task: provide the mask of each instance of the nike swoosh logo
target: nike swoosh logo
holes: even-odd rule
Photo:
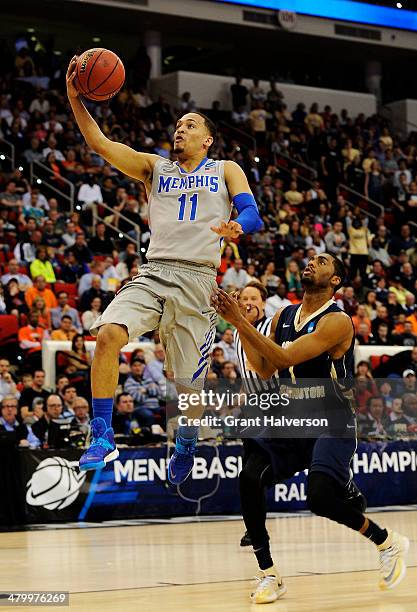
[[[354,428],[355,430],[356,426],[354,425],[346,425],[347,428]]]
[[[283,324],[283,327],[286,328],[290,327],[290,325],[288,324]]]
[[[390,573],[384,580],[388,582],[390,582],[392,579],[396,570],[397,565],[397,561],[396,561],[393,568]]]

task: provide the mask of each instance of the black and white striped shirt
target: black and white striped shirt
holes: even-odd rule
[[[248,360],[243,348],[238,332],[235,329],[234,334],[234,341],[239,363],[244,389],[246,393],[257,393],[269,391],[279,392],[279,377],[277,373],[272,376],[270,380],[262,380],[255,371],[248,369]],[[272,318],[263,317],[263,318],[257,321],[254,326],[262,335],[269,337],[272,322]]]

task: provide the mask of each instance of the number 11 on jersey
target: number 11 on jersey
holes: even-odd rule
[[[191,221],[195,221],[196,219],[198,200],[198,194],[194,192],[189,199],[191,204],[189,219]],[[178,221],[184,221],[185,211],[187,203],[187,194],[183,193],[178,199],[180,206],[179,205]]]

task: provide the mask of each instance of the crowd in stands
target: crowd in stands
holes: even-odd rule
[[[227,290],[240,289],[252,281],[258,281],[267,289],[266,316],[272,316],[281,307],[302,301],[301,272],[309,257],[327,251],[341,258],[347,264],[348,278],[334,299],[353,319],[359,345],[397,345],[408,359],[398,360],[381,374],[393,382],[375,383],[370,366],[361,365],[356,376],[360,387],[359,418],[364,435],[416,434],[417,410],[414,403],[417,363],[417,312],[415,308],[417,260],[417,142],[413,133],[405,140],[399,139],[381,117],[350,116],[346,110],[336,115],[329,106],[306,108],[301,101],[291,113],[275,82],[265,91],[256,79],[248,90],[238,77],[231,90],[233,110],[226,113],[215,100],[211,109],[202,109],[213,119],[230,123],[218,136],[210,154],[216,159],[234,160],[245,170],[259,206],[265,228],[256,234],[222,244],[218,283]],[[50,446],[51,423],[64,421],[68,427],[58,435],[82,444],[88,432],[90,398],[89,374],[92,355],[86,347],[92,325],[120,287],[140,269],[150,239],[144,186],[119,173],[86,145],[74,121],[63,87],[64,66],[45,67],[30,47],[21,47],[11,64],[0,68],[0,136],[15,146],[15,168],[5,158],[0,163],[0,316],[15,318],[19,349],[4,353],[0,363],[1,429],[18,429],[21,445]],[[86,104],[106,136],[139,150],[169,158],[176,116],[197,107],[187,91],[174,109],[162,98],[152,99],[142,78],[140,86],[130,81],[112,101]],[[120,383],[115,404],[115,432],[121,436],[160,435],[164,427],[164,401],[169,383],[163,373],[164,351],[155,332],[139,339],[152,347],[150,352],[138,351],[120,358]],[[237,386],[241,377],[230,325],[219,319],[209,378],[222,378]],[[43,340],[70,341],[71,350],[58,351],[56,388],[45,390],[41,354]],[[29,163],[40,162],[48,169],[44,181],[29,182]],[[347,201],[342,183],[365,195],[352,204]],[[68,193],[68,181],[75,187],[75,209],[59,193]],[[93,207],[103,221],[93,224]],[[248,134],[240,142],[234,127]]]

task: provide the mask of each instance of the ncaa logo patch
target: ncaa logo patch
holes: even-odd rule
[[[32,506],[41,506],[49,510],[60,510],[72,504],[78,496],[87,475],[86,472],[78,472],[78,461],[69,461],[61,457],[56,456],[45,459],[38,465],[27,485],[26,502]]]

